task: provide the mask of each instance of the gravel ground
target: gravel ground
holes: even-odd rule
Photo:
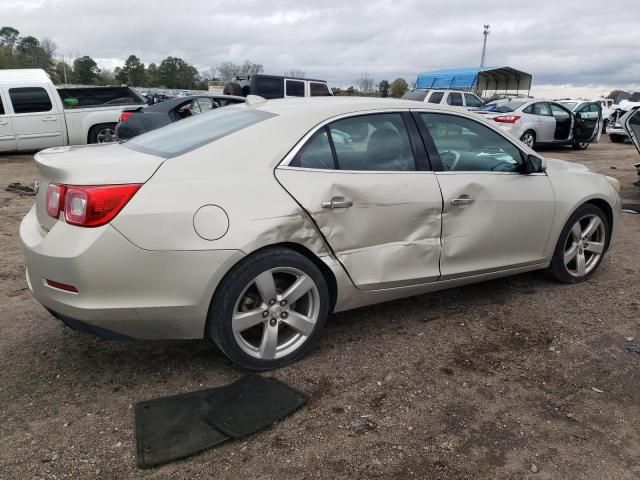
[[[243,375],[209,342],[106,342],[66,329],[31,298],[26,286],[17,225],[33,200],[1,190],[0,195],[0,234],[4,240],[1,254],[0,357],[0,478],[217,478],[244,479],[319,478],[526,479],[639,479],[640,473],[640,356],[625,348],[640,341],[640,295],[638,242],[640,215],[623,214],[614,247],[591,282],[575,286],[559,285],[532,273],[333,315],[319,344],[298,363],[269,374],[311,394],[311,402],[283,422],[244,440],[232,441],[191,458],[146,471],[136,469],[133,406],[138,401],[227,384]],[[544,151],[544,155],[578,161],[621,180],[626,201],[640,203],[640,191],[630,183],[636,179],[632,164],[640,159],[631,145],[610,144],[605,136],[602,143],[580,153],[568,149]],[[31,156],[0,156],[0,185],[31,181],[36,175]]]

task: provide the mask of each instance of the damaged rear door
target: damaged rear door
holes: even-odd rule
[[[441,272],[443,280],[475,275],[544,262],[544,251],[549,238],[555,212],[555,197],[549,180],[544,172],[529,174],[523,173],[524,155],[511,141],[481,122],[452,114],[415,112],[443,195],[443,218]]]
[[[442,198],[434,172],[430,170],[422,142],[413,119],[408,112],[386,112],[346,116],[320,127],[295,149],[276,170],[276,178],[313,219],[357,287],[361,289],[386,288],[437,281],[439,274]]]

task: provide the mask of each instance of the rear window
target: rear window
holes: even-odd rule
[[[134,138],[124,143],[127,148],[145,153],[166,158],[170,158],[181,155],[260,122],[275,116],[275,114],[267,112],[245,108],[221,108],[203,114],[197,115],[149,132]]]
[[[413,90],[415,91],[410,91],[404,94],[402,98],[402,99],[418,101],[424,101],[428,92],[423,90]]]
[[[130,88],[126,87],[72,87],[70,88],[59,88],[58,92],[63,101],[64,109],[117,105],[128,105],[145,103],[144,99]]]
[[[488,111],[500,113],[504,113],[513,112],[527,102],[526,100],[511,100],[505,101],[506,100],[501,100],[497,102],[492,102],[487,104],[479,109],[483,111]]]
[[[13,108],[15,114],[46,112],[51,111],[52,105],[49,96],[44,88],[38,87],[25,87],[21,88],[9,88],[9,94]]]
[[[436,104],[440,104],[444,95],[444,92],[434,92],[430,97],[428,103]]]
[[[292,96],[305,97],[305,85],[303,81],[285,80],[286,90],[286,96]]]

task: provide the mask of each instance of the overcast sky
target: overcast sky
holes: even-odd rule
[[[14,26],[23,34],[52,38],[58,46],[58,55],[72,56],[91,55],[102,66],[114,68],[133,52],[146,63],[159,62],[168,55],[181,57],[201,70],[209,70],[225,60],[240,63],[246,59],[263,64],[266,73],[279,73],[292,68],[301,69],[310,77],[326,79],[334,86],[352,85],[362,72],[368,72],[378,81],[403,76],[411,85],[419,72],[442,68],[480,65],[483,23],[490,23],[486,64],[510,66],[533,74],[534,91],[553,96],[568,94],[589,95],[617,88],[640,88],[640,0],[619,0],[604,2],[577,0],[537,0],[525,3],[508,0],[438,0],[324,0],[311,2],[302,0],[127,0],[0,0],[0,25]]]

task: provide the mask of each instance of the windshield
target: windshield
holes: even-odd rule
[[[178,156],[228,135],[275,116],[271,113],[247,108],[225,107],[187,118],[136,137],[124,144],[127,148],[149,154],[167,158]]]
[[[500,100],[492,102],[485,105],[478,110],[483,111],[501,113],[506,113],[514,111],[526,103],[526,101],[522,100]]]

